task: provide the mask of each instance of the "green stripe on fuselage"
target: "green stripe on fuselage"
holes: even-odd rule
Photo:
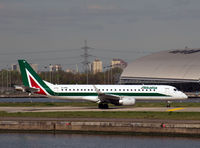
[[[109,95],[124,96],[133,96],[131,97],[138,96],[146,96],[144,97],[148,96],[157,97],[163,97],[161,96],[166,97],[171,97],[171,96],[163,94],[157,93],[104,93]],[[69,92],[65,93],[54,93],[55,96],[98,96],[98,95],[97,93],[93,93],[85,92],[86,93],[80,92],[82,93],[76,92]]]

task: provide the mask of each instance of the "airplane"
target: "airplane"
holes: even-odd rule
[[[34,93],[47,96],[47,97],[60,99],[79,100],[84,100],[98,103],[98,108],[103,109],[107,109],[109,108],[108,104],[113,104],[117,106],[128,105],[134,105],[137,100],[162,100],[166,101],[179,100],[187,99],[188,97],[182,92],[176,89],[175,87],[166,85],[77,85],[79,84],[73,85],[59,85],[50,83],[41,79],[37,73],[31,67],[26,60],[22,59],[18,61],[20,68],[23,84],[25,86],[16,86],[17,90],[21,90],[25,92]]]

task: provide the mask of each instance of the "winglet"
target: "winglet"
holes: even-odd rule
[[[98,95],[100,94],[104,94],[100,91],[99,90],[94,84],[93,86]]]

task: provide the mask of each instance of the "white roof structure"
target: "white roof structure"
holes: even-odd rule
[[[126,79],[133,80],[150,80],[171,81],[184,81],[195,82],[199,81],[200,77],[200,49],[192,49],[186,48],[184,49],[179,49],[163,51],[151,54],[138,59],[128,65],[124,70],[121,76],[122,81]]]

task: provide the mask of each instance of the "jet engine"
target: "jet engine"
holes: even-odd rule
[[[119,101],[120,106],[121,105],[126,105],[124,106],[129,105],[134,105],[135,103],[135,98],[127,97],[122,97]]]

